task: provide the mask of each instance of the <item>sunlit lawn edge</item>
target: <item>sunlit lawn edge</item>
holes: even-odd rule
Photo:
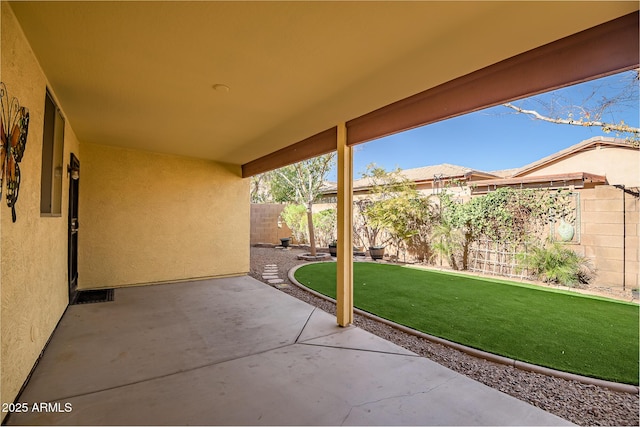
[[[614,300],[521,283],[384,264],[366,263],[354,263],[354,301],[358,308],[411,328],[472,347],[535,364],[587,376],[638,385],[638,305]],[[336,263],[321,263],[300,267],[295,274],[296,279],[306,286],[328,296],[335,298]]]

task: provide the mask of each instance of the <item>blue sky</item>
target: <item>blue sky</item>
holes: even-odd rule
[[[503,106],[495,107],[394,135],[354,147],[354,177],[359,178],[368,164],[375,163],[389,171],[398,167],[405,169],[444,163],[454,164],[478,170],[488,171],[520,167],[587,139],[596,136],[606,135],[598,128],[586,128],[548,123],[533,119],[526,115],[517,113]],[[612,88],[621,80],[620,74],[557,91],[553,98],[569,98],[579,103],[587,95],[593,92],[592,87],[597,86],[604,88],[605,93],[611,93]],[[632,126],[639,127],[640,110],[637,97],[634,102],[618,108],[605,119],[617,122],[621,120]],[[545,94],[537,97],[543,101],[550,100],[553,95]],[[534,101],[529,100],[526,108],[539,107]],[[333,171],[328,179],[337,180]]]

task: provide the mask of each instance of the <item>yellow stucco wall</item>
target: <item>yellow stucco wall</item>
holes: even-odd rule
[[[40,215],[40,180],[42,156],[43,121],[45,95],[47,80],[23,35],[7,3],[1,1],[0,79],[6,84],[10,97],[16,96],[20,103],[30,110],[29,132],[24,156],[20,164],[21,180],[19,198],[16,204],[17,222],[12,224],[10,209],[6,205],[4,188],[0,211],[1,258],[0,277],[1,325],[0,402],[13,401],[65,309],[68,303],[67,266],[67,239],[68,177],[63,172],[62,215],[58,217],[44,217]],[[65,127],[64,156],[64,165],[68,164],[69,152],[78,153],[79,144],[68,122]]]
[[[79,219],[79,288],[113,287],[216,276],[243,274],[249,271],[249,233],[250,223],[249,180],[242,180],[240,167],[208,161],[93,144],[82,142]]]

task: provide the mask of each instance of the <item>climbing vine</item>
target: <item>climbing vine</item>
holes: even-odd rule
[[[460,243],[455,246],[458,250],[462,269],[466,269],[469,247],[474,241],[485,240],[507,242],[517,245],[527,243],[539,244],[544,241],[545,231],[547,226],[561,219],[571,224],[575,223],[575,209],[572,204],[570,191],[562,190],[551,192],[543,190],[501,188],[485,195],[476,197],[465,203],[461,203],[455,200],[449,192],[440,195],[442,214],[441,222],[458,233]]]

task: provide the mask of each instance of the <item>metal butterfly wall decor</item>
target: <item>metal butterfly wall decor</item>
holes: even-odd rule
[[[12,221],[16,222],[16,217],[15,204],[18,198],[20,182],[20,169],[18,164],[22,159],[24,154],[27,138],[29,119],[29,111],[26,107],[21,107],[16,97],[9,98],[5,84],[0,81],[0,98],[1,110],[0,133],[1,140],[0,153],[0,198],[2,194],[3,181],[6,181],[6,196],[7,204],[12,210]]]

